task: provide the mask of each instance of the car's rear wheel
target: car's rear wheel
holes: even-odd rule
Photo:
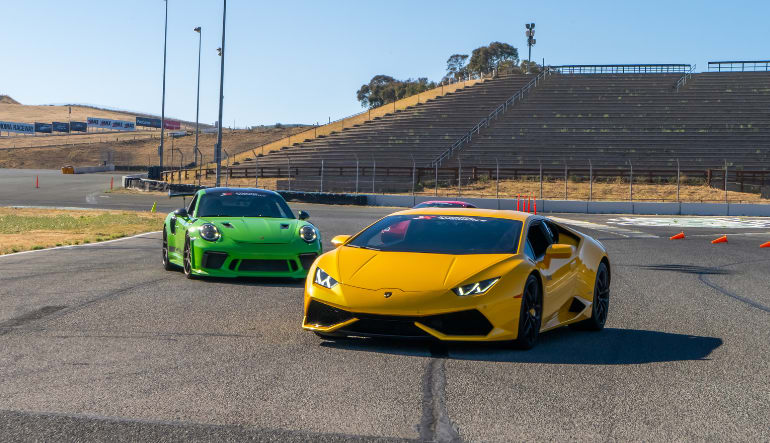
[[[177,269],[177,266],[172,263],[169,258],[168,244],[167,233],[165,227],[164,228],[162,238],[162,261],[165,271],[172,271]]]
[[[535,275],[530,275],[525,284],[522,299],[519,320],[518,334],[517,338],[513,343],[516,348],[521,349],[531,349],[536,344],[542,323],[542,295],[540,289],[540,285]]]
[[[185,276],[189,279],[193,279],[195,277],[192,271],[192,264],[193,262],[192,251],[189,237],[186,237],[185,240],[183,256],[183,268]]]
[[[607,319],[610,293],[610,278],[609,271],[605,263],[601,262],[597,270],[592,307],[592,313],[591,317],[574,325],[580,329],[598,331],[603,329]]]

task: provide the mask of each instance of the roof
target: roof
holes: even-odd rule
[[[411,214],[438,215],[469,216],[503,218],[525,222],[529,218],[534,216],[534,214],[524,212],[505,210],[484,209],[474,208],[443,208],[430,207],[426,208],[410,209],[396,212],[390,215],[407,215]]]
[[[245,188],[237,187],[233,188],[229,187],[216,187],[214,188],[207,188],[202,190],[206,193],[229,192],[244,192],[255,193],[268,194],[277,196],[281,195],[274,191],[258,188]]]

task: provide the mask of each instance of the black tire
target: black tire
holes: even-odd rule
[[[186,278],[194,280],[195,276],[192,272],[192,263],[193,259],[192,255],[192,251],[189,237],[185,236],[185,240],[183,256],[183,271]]]
[[[518,337],[513,343],[514,347],[519,349],[526,350],[530,349],[536,345],[542,323],[542,295],[539,282],[535,275],[530,275],[525,283],[524,288],[519,316]]]
[[[171,262],[168,256],[168,246],[167,233],[164,225],[162,240],[162,260],[163,266],[166,271],[175,271],[179,267]]]
[[[606,265],[603,261],[597,269],[596,279],[594,289],[594,295],[593,299],[591,317],[580,322],[573,324],[577,329],[588,330],[599,331],[603,329],[607,319],[610,293],[610,274]]]

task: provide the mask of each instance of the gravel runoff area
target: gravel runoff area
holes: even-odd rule
[[[770,228],[688,228],[685,241],[667,240],[681,228],[608,224],[609,216],[561,216],[605,242],[611,254],[613,275],[608,328],[596,334],[566,328],[544,334],[537,348],[523,353],[505,347],[360,339],[329,344],[301,330],[302,284],[277,280],[186,280],[181,273],[162,271],[159,233],[111,242],[0,257],[0,436],[0,440],[120,440],[193,441],[210,440],[307,441],[413,440],[434,441],[596,440],[725,440],[764,441],[770,440],[770,331],[769,250],[757,246],[770,238]],[[354,232],[391,209],[292,204],[294,209],[307,209],[323,234],[326,249],[333,235]],[[727,232],[728,244],[711,245],[710,240]]]

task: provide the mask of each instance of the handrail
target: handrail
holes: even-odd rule
[[[675,86],[676,92],[679,92],[679,89],[685,85],[688,79],[692,77],[692,74],[696,67],[696,65],[692,65],[691,69],[682,76],[677,82]]]
[[[611,64],[609,65],[567,65],[551,66],[551,69],[562,74],[591,74],[614,73],[670,73],[685,72],[690,68],[690,64]]]
[[[722,72],[723,70],[729,72],[759,71],[770,71],[770,60],[742,60],[740,61],[716,61],[708,62],[708,71]],[[747,70],[746,65],[749,65]]]
[[[448,149],[434,159],[429,165],[432,167],[439,165],[446,159],[452,156],[455,150],[459,150],[464,144],[469,143],[472,139],[473,133],[479,134],[482,127],[489,127],[491,119],[497,119],[498,115],[505,113],[508,109],[508,107],[514,105],[517,99],[520,101],[532,88],[536,87],[539,81],[544,80],[547,76],[551,75],[551,70],[545,67],[536,77],[531,80],[512,96],[496,108],[486,117],[479,122],[465,134],[457,139]]]

